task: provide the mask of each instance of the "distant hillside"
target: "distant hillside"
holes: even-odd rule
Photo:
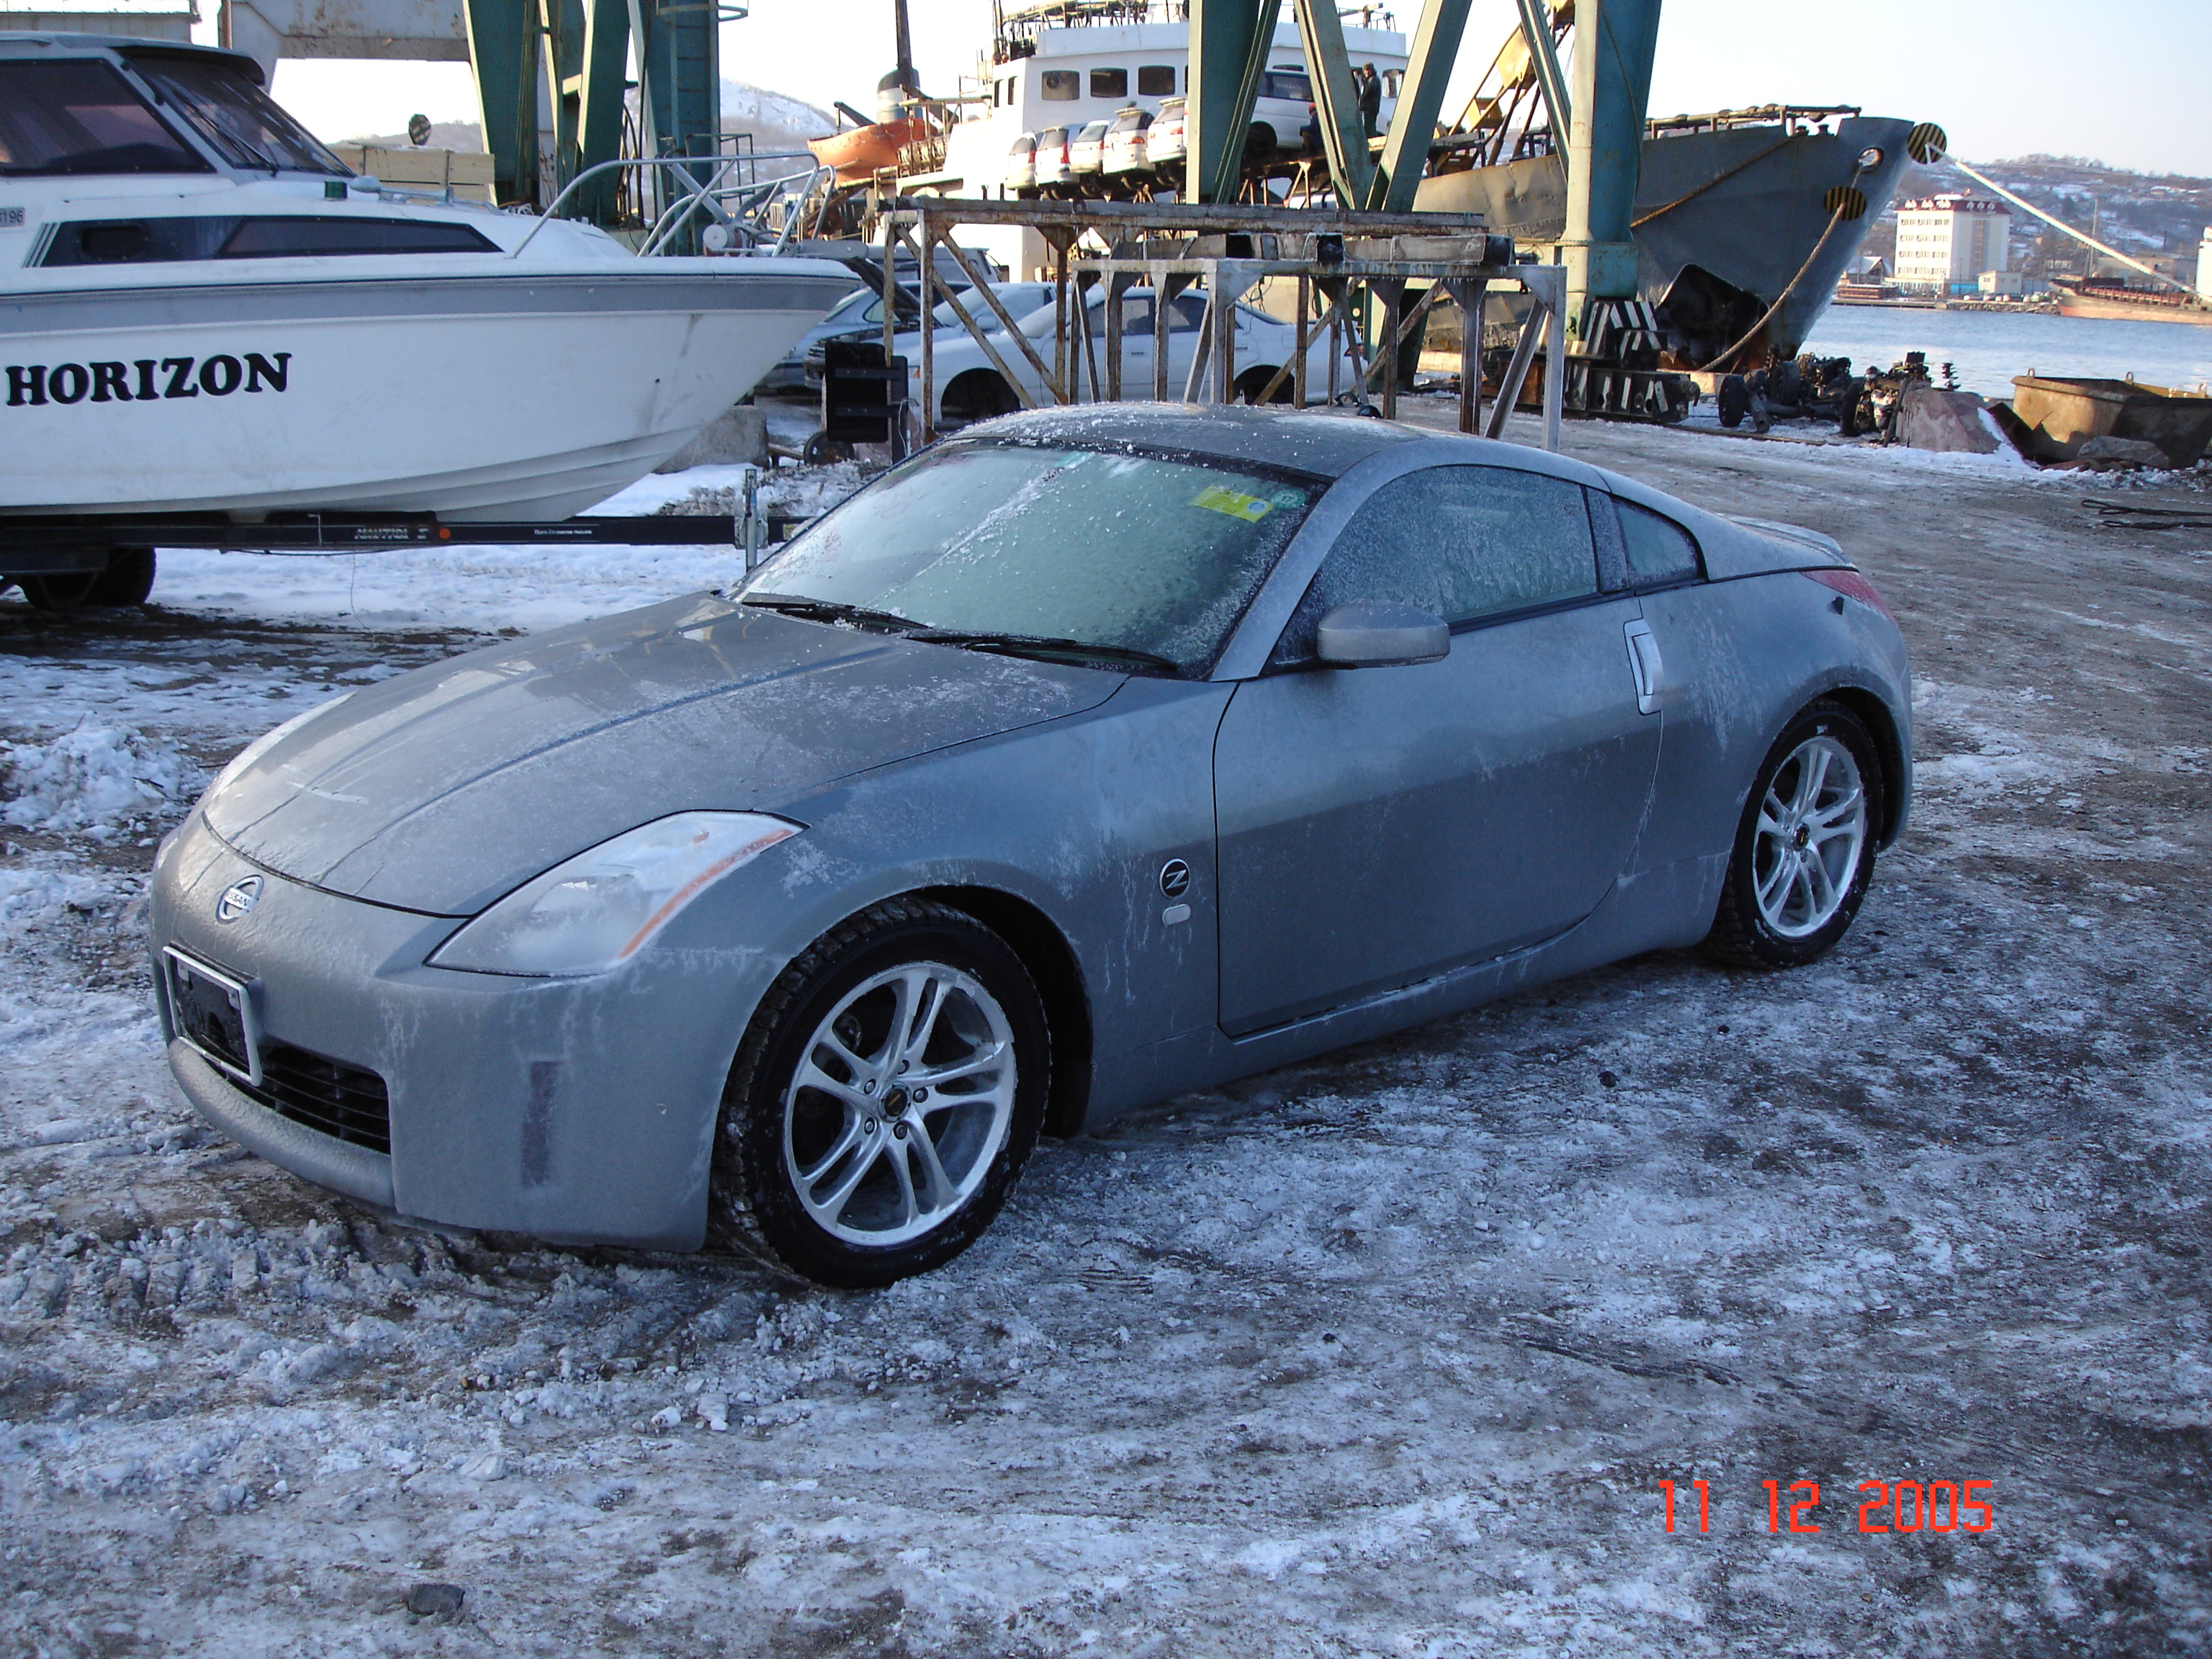
[[[480,153],[484,150],[480,125],[473,122],[434,122],[428,147],[443,149],[459,153]],[[342,141],[346,143],[395,148],[410,147],[410,140],[403,133],[356,137]]]
[[[2203,229],[2212,223],[2212,179],[2130,172],[2084,158],[2039,155],[1973,165],[1982,172],[2038,207],[2149,264],[2185,267],[2174,273],[2187,280],[2193,276],[2195,257]],[[2088,270],[2090,251],[2017,210],[2011,228],[2015,244],[2014,265],[2033,276]],[[1933,167],[1908,167],[1898,191],[1899,200],[1949,191],[1987,193],[1953,167],[1940,163]],[[1863,251],[1890,256],[1894,247],[1894,210],[1870,231]],[[2104,261],[2115,272],[2125,268]]]
[[[726,77],[720,83],[722,128],[726,133],[750,133],[757,152],[803,149],[806,139],[827,136],[838,125],[833,114],[792,96]]]

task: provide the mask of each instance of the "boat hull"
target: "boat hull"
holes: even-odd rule
[[[1796,287],[1766,328],[1769,346],[1778,357],[1796,355],[1829,303],[1837,283],[1893,195],[1905,161],[1911,122],[1878,118],[1845,118],[1828,134],[1787,133],[1774,126],[1753,125],[1650,138],[1643,145],[1635,212],[1642,297],[1672,310],[1684,356],[1693,365],[1724,348],[1796,280]],[[1525,248],[1556,244],[1566,230],[1566,179],[1561,158],[1552,155],[1424,179],[1415,198],[1418,210],[1478,213]],[[1692,266],[1742,297],[1702,317],[1676,293]],[[1866,199],[1863,213],[1828,230],[1834,207],[1824,198],[1838,185],[1857,189]],[[1858,158],[1868,149],[1882,152],[1877,165],[1862,170]]]
[[[796,261],[672,260],[580,273],[462,273],[293,281],[210,282],[53,290],[0,296],[0,514],[254,513],[320,507],[433,514],[453,520],[560,520],[605,499],[675,453],[752,386],[852,283],[840,266]]]
[[[2212,325],[2212,306],[2177,294],[2168,301],[2154,296],[2120,298],[2067,289],[2062,286],[2053,286],[2059,315],[2071,318],[2171,323],[2203,326]]]
[[[807,140],[808,148],[822,164],[835,168],[838,185],[866,184],[879,169],[897,167],[902,147],[931,136],[930,125],[920,118],[908,117],[846,131],[826,137]]]

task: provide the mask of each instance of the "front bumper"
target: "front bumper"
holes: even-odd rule
[[[389,1097],[389,1155],[307,1127],[242,1091],[177,1036],[164,994],[161,1012],[174,1076],[201,1114],[246,1148],[319,1185],[404,1215],[455,1226],[520,1232],[554,1241],[695,1249],[703,1239],[714,1123],[736,1042],[774,969],[757,951],[652,951],[620,972],[586,979],[538,980],[458,972],[424,965],[459,921],[346,899],[257,868],[207,830],[196,812],[157,866],[148,910],[158,987],[161,947],[171,945],[247,982],[263,1038],[382,1077]],[[216,921],[216,900],[232,884],[257,872],[264,878],[258,903],[229,924]]]

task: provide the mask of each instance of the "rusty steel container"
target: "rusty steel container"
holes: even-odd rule
[[[2045,460],[2072,460],[2090,439],[2105,436],[2147,441],[2157,447],[2177,468],[2194,465],[2212,441],[2212,396],[2170,389],[2131,380],[2024,375],[2014,377],[2013,410],[2027,429],[2036,456]]]

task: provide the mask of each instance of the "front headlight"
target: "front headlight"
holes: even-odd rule
[[[701,892],[768,848],[799,833],[802,826],[766,814],[690,811],[642,825],[575,856],[526,884],[468,922],[428,957],[431,965],[477,972],[529,976],[574,976],[604,972],[631,958]]]

